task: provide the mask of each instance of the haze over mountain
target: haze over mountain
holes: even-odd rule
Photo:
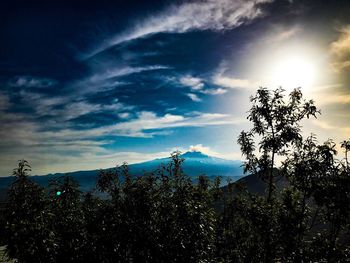
[[[243,176],[243,171],[241,166],[242,162],[235,160],[228,160],[210,156],[198,151],[188,151],[180,156],[185,159],[183,166],[183,171],[195,181],[199,175],[206,175],[212,179],[219,175],[223,178],[222,183],[225,184],[228,180],[235,181],[239,179]],[[67,173],[59,173],[43,175],[36,175],[29,177],[42,186],[47,186],[51,179],[62,176],[70,176],[79,182],[82,191],[90,191],[94,189],[97,177],[100,169],[95,170],[81,171],[75,171]],[[129,165],[129,170],[131,175],[136,176],[143,175],[148,172],[153,172],[163,164],[166,165],[171,161],[170,157],[166,158],[161,158],[139,163]],[[0,177],[0,199],[3,199],[6,190],[15,177],[9,176],[7,177]],[[104,170],[113,169],[113,168],[102,169]]]

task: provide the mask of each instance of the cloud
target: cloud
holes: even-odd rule
[[[251,21],[263,15],[262,9],[260,8],[260,4],[273,2],[270,0],[205,0],[207,1],[185,2],[178,6],[173,6],[154,16],[152,16],[136,24],[133,28],[104,41],[104,42],[84,58],[88,58],[93,56],[112,46],[128,41],[148,36],[154,34],[163,32],[176,33],[182,33],[197,30],[209,30],[220,31],[235,28]]]
[[[206,147],[201,144],[196,144],[198,145],[192,145],[189,147],[189,151],[194,152],[201,152],[208,155],[212,155],[212,152],[211,152],[209,147]]]
[[[19,88],[48,88],[57,85],[58,83],[57,81],[49,78],[42,78],[30,76],[16,76],[9,81],[9,86]]]
[[[118,117],[122,119],[127,119],[131,116],[130,113],[126,112],[122,112],[118,114]]]
[[[265,44],[272,45],[280,45],[284,42],[289,41],[293,38],[298,36],[302,32],[302,28],[299,26],[293,26],[289,28],[280,27],[278,26],[274,26],[267,35],[263,37],[263,42],[265,42]]]
[[[203,89],[204,88],[204,84],[202,79],[200,78],[189,76],[184,76],[180,78],[180,82],[182,85],[190,87],[192,91],[198,91]]]
[[[152,66],[134,67],[127,67],[129,66],[123,67],[119,67],[115,68],[111,67],[104,68],[106,67],[101,67],[99,72],[93,75],[88,78],[88,81],[92,83],[97,83],[101,81],[129,75],[146,71],[152,71],[162,69],[169,69],[169,67],[161,65],[150,65]]]
[[[82,170],[91,170],[115,167],[116,165],[120,165],[124,162],[131,164],[152,160],[158,158],[170,157],[170,152],[138,152],[128,151],[116,152],[90,148],[88,152],[83,152],[76,155],[63,154],[45,149],[32,150],[30,156],[26,156],[32,167],[32,171],[31,174],[36,175],[61,172],[60,173]],[[0,152],[0,176],[12,175],[12,170],[16,165],[16,161],[25,157],[23,154],[13,153],[9,153],[4,156],[3,157]]]
[[[313,98],[318,106],[324,106],[326,110],[329,107],[331,107],[350,104],[350,93],[345,89],[344,88],[345,85],[341,83],[337,83],[335,84],[331,84],[319,86],[315,86],[312,90],[312,94]],[[308,91],[307,89],[306,92]]]
[[[340,122],[335,118],[327,121],[325,120],[312,120],[310,123],[312,126],[314,132],[316,126],[317,132],[318,139],[319,138],[323,138],[321,139],[326,140],[330,138],[334,140],[335,142],[339,142],[345,139],[349,138],[350,129],[350,125],[349,127],[346,122]]]
[[[188,75],[187,75],[180,78],[179,82],[183,85],[190,88],[192,92],[187,94],[187,96],[191,98],[194,101],[201,101],[201,99],[195,93],[195,92],[204,94],[209,95],[219,95],[223,94],[227,92],[228,91],[222,88],[205,88],[204,80],[201,78],[195,77]]]
[[[337,40],[333,41],[330,46],[330,50],[334,57],[335,62],[333,62],[332,66],[336,72],[342,72],[342,71],[350,69],[350,24],[339,29],[340,34]]]
[[[100,128],[95,132],[104,134],[105,133],[121,136],[140,137],[152,137],[158,133],[152,131],[156,130],[173,128],[182,127],[201,127],[215,125],[225,125],[233,123],[238,120],[233,120],[232,117],[226,114],[212,113],[196,113],[191,116],[186,116],[170,114],[166,114],[162,116],[157,116],[154,112],[142,111],[137,114],[137,118],[126,122],[121,122],[114,125]]]
[[[316,100],[320,105],[331,104],[337,105],[342,104],[350,104],[350,94],[333,92],[332,94],[328,93],[324,93],[323,95],[317,94],[316,96]]]
[[[149,138],[159,135],[167,135],[172,128],[189,127],[201,127],[217,125],[228,125],[241,122],[242,120],[236,119],[229,115],[216,113],[193,113],[189,116],[169,114],[159,116],[153,112],[142,111],[135,114],[136,118],[126,121],[101,127],[84,130],[69,129],[62,127],[58,129],[57,124],[55,130],[47,131],[42,129],[43,124],[22,119],[19,121],[7,117],[1,114],[0,119],[2,126],[0,130],[0,155],[1,175],[7,175],[2,172],[15,166],[15,161],[19,159],[26,158],[33,163],[34,166],[39,168],[36,173],[42,173],[62,171],[69,171],[79,169],[94,169],[99,167],[103,168],[112,165],[111,160],[115,162],[117,156],[121,162],[124,161],[134,162],[137,158],[141,160],[147,160],[147,153],[143,157],[139,155],[132,157],[119,153],[117,154],[105,149],[105,145],[111,144],[111,140],[116,141],[113,137],[120,136]],[[108,159],[102,159],[104,155]],[[20,114],[15,115],[19,118]],[[109,140],[104,136],[108,136]]]
[[[227,92],[227,90],[222,88],[219,88],[215,89],[209,89],[201,91],[202,93],[212,95],[219,95],[223,94]]]
[[[125,85],[130,83],[122,81],[118,81],[118,78],[124,77],[130,75],[149,71],[153,71],[166,69],[170,69],[170,67],[162,65],[153,65],[138,67],[123,66],[110,64],[110,62],[106,63],[99,63],[93,67],[91,67],[93,74],[70,85],[75,92],[81,95],[86,94],[91,94],[100,92],[110,90],[116,87]]]
[[[34,114],[31,114],[30,119],[34,119],[40,117],[51,117],[57,119],[55,122],[61,125],[65,122],[87,114],[96,113],[108,112],[114,114],[119,117],[119,113],[123,112],[122,118],[126,116],[126,111],[130,111],[134,109],[134,106],[124,104],[115,99],[110,103],[91,103],[85,100],[79,98],[75,99],[69,96],[59,96],[53,97],[24,90],[21,90],[19,93],[21,97],[22,103],[21,104],[34,111]],[[1,95],[0,97],[0,103],[1,101]]]
[[[166,114],[162,116],[157,116],[154,112],[143,111],[136,113],[136,118],[130,120],[96,128],[92,128],[85,130],[70,129],[63,127],[57,131],[57,124],[55,130],[42,130],[42,125],[35,122],[25,121],[17,122],[16,120],[12,121],[4,122],[0,131],[1,138],[0,143],[0,147],[32,146],[49,145],[56,147],[69,145],[76,146],[78,150],[81,144],[77,145],[74,142],[91,141],[100,141],[95,145],[102,145],[106,143],[104,140],[105,136],[118,136],[137,137],[150,138],[156,135],[164,134],[164,130],[173,128],[184,127],[202,127],[216,125],[225,125],[232,124],[242,121],[225,114],[213,113],[194,113],[190,116],[186,116],[170,114]]]
[[[254,88],[256,87],[256,83],[246,79],[233,78],[229,77],[223,76],[220,74],[215,76],[214,75],[213,82],[214,84],[220,86],[227,88],[235,89],[240,88],[249,89]]]
[[[191,100],[196,102],[200,102],[201,100],[196,94],[192,93],[188,93],[187,95]]]
[[[189,147],[173,147],[173,151],[179,150],[180,151],[183,153],[190,151],[190,152],[197,151],[198,151],[209,156],[226,159],[231,160],[242,160],[242,156],[241,152],[236,152],[224,153],[215,151],[208,146],[204,146],[203,144],[198,144],[194,145],[190,145]]]

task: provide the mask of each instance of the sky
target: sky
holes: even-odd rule
[[[250,106],[249,97],[261,86],[273,89],[282,86],[287,92],[299,86],[307,99],[313,99],[322,112],[321,117],[303,122],[304,134],[316,133],[320,142],[330,138],[337,142],[350,138],[350,1],[304,0],[230,0],[178,1],[174,0],[152,1],[117,0],[113,1],[8,1],[4,0],[0,12],[0,176],[10,176],[19,159],[29,160],[34,174],[42,174],[113,167],[124,162],[134,163],[167,156],[174,150],[199,150],[207,154],[228,159],[242,159],[236,140],[240,131],[251,127],[246,118]]]

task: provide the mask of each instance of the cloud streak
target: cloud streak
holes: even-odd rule
[[[70,85],[76,91],[75,93],[80,95],[87,94],[91,94],[104,91],[107,91],[119,86],[127,85],[128,83],[122,81],[118,81],[118,78],[129,76],[133,74],[141,73],[145,72],[161,70],[170,69],[170,67],[161,65],[152,65],[136,67],[125,66],[113,65],[113,66],[108,63],[107,62],[105,66],[102,62],[98,64],[97,69],[92,67],[93,74],[85,78],[75,82]]]
[[[13,78],[9,81],[9,86],[19,88],[48,88],[57,85],[58,83],[57,81],[49,78],[43,78],[26,75],[27,76],[17,76]]]
[[[10,146],[39,146],[43,145],[58,146],[64,147],[68,145],[73,146],[79,149],[84,141],[98,143],[86,143],[84,147],[100,145],[106,145],[105,136],[133,137],[150,138],[156,135],[163,134],[165,129],[184,127],[201,127],[217,125],[227,125],[241,122],[242,120],[236,119],[229,115],[216,113],[194,113],[190,116],[177,115],[173,114],[166,114],[162,116],[158,116],[154,112],[144,111],[136,113],[136,118],[131,120],[117,123],[113,125],[109,125],[85,130],[80,130],[63,128],[56,131],[43,131],[38,123],[34,122],[26,121],[19,122],[13,121],[5,123],[3,127],[0,131],[1,138],[0,143],[0,148]]]
[[[107,40],[86,56],[85,59],[89,58],[111,47],[125,42],[155,34],[164,32],[173,33],[183,33],[198,30],[207,30],[220,31],[232,29],[238,27],[255,19],[263,15],[260,4],[273,2],[270,0],[206,0],[208,1],[187,2],[178,6],[173,6],[154,16],[149,17],[141,22],[137,23],[134,27]]]
[[[213,78],[213,82],[214,84],[222,87],[234,89],[241,88],[248,89],[255,88],[257,84],[256,83],[246,79],[233,78],[220,75],[218,75]]]
[[[63,128],[56,131],[43,131],[40,124],[36,122],[11,120],[11,115],[4,123],[1,118],[6,114],[1,114],[0,119],[3,124],[0,134],[0,157],[1,175],[5,175],[15,164],[10,163],[18,159],[25,158],[32,162],[33,165],[40,167],[37,173],[42,173],[58,171],[67,171],[77,169],[74,167],[79,167],[79,169],[91,169],[99,167],[109,167],[116,158],[122,161],[128,161],[145,160],[138,153],[133,153],[134,157],[124,153],[113,153],[113,151],[105,149],[104,146],[110,144],[111,140],[116,141],[114,137],[128,137],[151,138],[157,135],[164,135],[173,128],[190,127],[201,127],[219,125],[226,125],[238,123],[244,120],[236,119],[229,115],[216,113],[194,113],[190,116],[167,114],[159,116],[153,112],[143,111],[137,113],[134,119],[106,126],[84,130],[67,129]],[[100,156],[104,156],[108,159],[101,160]],[[106,135],[114,139],[107,139]],[[46,162],[50,166],[45,166]],[[155,155],[152,157],[160,157]]]

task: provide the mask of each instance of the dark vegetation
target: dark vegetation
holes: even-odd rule
[[[287,98],[281,89],[271,91],[261,88],[251,100],[252,105],[248,118],[253,124],[251,131],[241,133],[238,139],[243,155],[247,158],[243,168],[251,175],[241,180],[249,185],[230,183],[224,187],[220,187],[220,177],[211,182],[206,176],[200,176],[196,185],[182,172],[183,160],[177,152],[173,153],[171,162],[159,168],[157,172],[138,177],[130,176],[127,164],[112,171],[101,171],[97,183],[97,190],[105,194],[105,199],[91,193],[81,193],[73,178],[61,177],[51,183],[49,189],[43,189],[31,181],[28,175],[30,168],[26,161],[21,161],[14,171],[15,180],[9,191],[3,222],[4,228],[3,242],[7,245],[6,251],[8,256],[22,262],[349,262],[350,204],[350,171],[347,157],[350,149],[350,141],[341,142],[341,146],[345,153],[345,159],[339,159],[335,144],[331,140],[319,145],[313,134],[306,139],[301,136],[300,120],[318,116],[319,112],[312,101],[305,101],[297,88]]]

